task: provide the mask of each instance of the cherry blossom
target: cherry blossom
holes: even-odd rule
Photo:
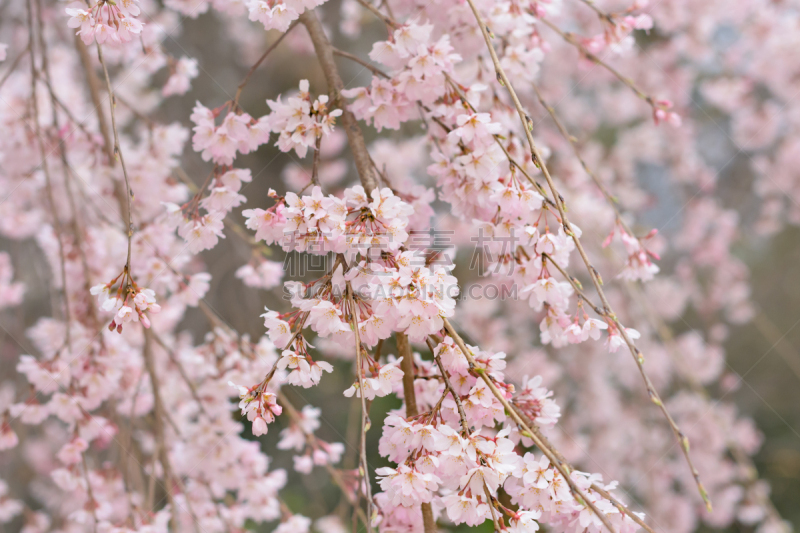
[[[0,481],[0,523],[30,531],[233,531],[264,527],[282,533],[349,530],[351,525],[383,533],[488,525],[509,532],[635,532],[643,522],[678,533],[735,527],[766,531],[786,530],[751,459],[763,442],[755,422],[736,411],[723,348],[731,330],[756,316],[749,265],[733,250],[800,222],[797,173],[796,20],[785,4],[709,5],[698,11],[676,1],[607,3],[545,1],[339,2],[284,0],[167,0],[162,4],[101,0],[95,3],[10,9],[0,61],[14,51],[0,82],[0,183],[9,196],[0,203],[0,236],[10,245],[0,256],[0,304],[13,375],[0,384],[0,448],[4,463],[26,471],[25,480]],[[321,475],[341,492],[341,508],[311,509],[288,478]],[[187,46],[195,57],[168,53],[185,47],[184,21],[204,13],[214,26],[216,67],[205,44]],[[745,163],[748,208],[731,204],[725,174],[728,146]],[[354,405],[351,430],[333,425],[343,401]],[[287,267],[294,258],[324,266],[299,275]],[[707,117],[720,118],[726,132],[708,134]],[[189,89],[200,95],[190,114]]]

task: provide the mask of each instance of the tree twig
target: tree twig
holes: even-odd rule
[[[574,232],[567,217],[564,199],[558,191],[531,133],[533,123],[525,111],[514,89],[501,64],[484,21],[473,0],[467,0],[479,26],[490,54],[498,79],[508,92],[520,117],[534,163],[540,167],[554,198],[565,234],[571,237],[587,269],[605,310],[616,325],[620,333],[637,365],[651,400],[659,407],[680,444],[681,449],[695,481],[698,490],[710,513],[711,503],[707,493],[699,477],[699,473],[693,463],[689,453],[689,442],[666,408],[644,368],[644,358],[639,349],[635,346],[613,310],[602,288],[602,280],[597,270],[591,263],[579,237]],[[540,19],[552,26],[546,19]]]

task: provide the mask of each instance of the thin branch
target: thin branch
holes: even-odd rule
[[[111,122],[114,140],[114,155],[119,158],[120,164],[123,174],[125,184],[127,203],[127,255],[125,269],[130,283],[132,277],[131,264],[132,240],[134,229],[132,218],[132,199],[134,194],[130,186],[127,170],[122,152],[120,147],[118,130],[116,122],[115,109],[116,103],[113,89],[107,67],[103,57],[102,47],[98,41],[96,45],[98,56],[104,75],[109,99]],[[110,164],[113,166],[116,159],[112,158]]]
[[[362,424],[360,438],[360,450],[362,477],[366,491],[367,509],[367,516],[371,517],[373,505],[371,491],[371,481],[369,475],[368,463],[366,457],[366,433],[369,429],[370,423],[367,411],[364,389],[364,379],[362,367],[363,363],[362,358],[362,351],[359,332],[358,311],[353,295],[353,290],[349,281],[347,281],[346,288],[350,314],[350,324],[353,331],[355,339],[356,361],[356,370],[359,387],[359,393],[361,405],[362,417]],[[372,527],[370,522],[367,526],[368,533],[372,533]]]
[[[177,514],[172,487],[173,474],[169,458],[165,440],[163,420],[164,420],[164,408],[154,361],[152,346],[153,334],[148,328],[143,329],[145,342],[144,343],[143,353],[146,369],[150,379],[154,403],[154,415],[155,419],[154,428],[155,438],[159,454],[160,461],[164,474],[165,482],[164,484],[171,512],[170,519],[173,531],[177,524],[176,516]]]
[[[385,79],[389,79],[390,77],[386,72],[362,59],[355,55],[345,51],[335,48],[333,50],[333,54],[350,60],[357,63],[362,66],[368,69],[375,74]]]
[[[102,110],[102,102],[100,94],[99,80],[95,74],[87,47],[82,41],[79,36],[75,35],[75,46],[78,51],[87,82],[93,107],[97,116],[98,126],[104,141],[104,148],[110,165],[113,166],[115,158],[111,135],[105,115]]]
[[[535,82],[530,83],[540,103],[549,114],[564,139],[567,140],[571,147],[575,156],[588,176],[591,178],[603,195],[615,213],[617,221],[630,236],[635,237],[634,233],[624,220],[618,208],[618,200],[610,194],[604,185],[584,160],[577,144],[577,139],[570,134],[556,113],[554,108],[545,100],[539,88]]]
[[[234,220],[229,213],[223,220],[224,225],[233,231],[243,241],[257,252],[264,257],[272,257],[272,251],[263,243],[254,239],[251,233]],[[196,185],[181,167],[174,168],[174,173],[189,189],[191,193],[197,195],[200,189]]]
[[[344,496],[355,510],[365,527],[368,527],[369,521],[366,515],[357,502],[355,496],[347,486],[340,472],[326,461],[325,466],[334,482],[341,490]],[[277,397],[291,419],[304,435],[307,441],[313,446],[318,440],[316,436],[311,433],[306,431],[302,423],[302,418],[300,414],[281,390],[278,390]]]
[[[374,6],[368,2],[364,0],[356,0],[359,4],[371,12],[382,21],[390,28],[394,28],[400,25],[390,17],[386,15],[381,12]]]
[[[487,499],[487,505],[489,506],[493,523],[495,533],[501,533],[501,527],[499,523],[497,515],[496,510],[493,503],[493,498],[484,480],[483,486],[485,495]]]
[[[63,241],[64,237],[63,230],[55,201],[52,183],[52,178],[49,170],[48,157],[40,124],[40,115],[38,103],[37,82],[39,78],[36,68],[34,49],[35,32],[33,19],[34,15],[33,0],[26,3],[28,14],[28,21],[29,39],[28,48],[31,53],[30,63],[31,75],[31,100],[33,112],[33,123],[41,160],[41,166],[45,179],[47,201],[49,205],[53,222],[53,226],[58,244],[61,284],[61,293],[63,298],[65,326],[66,326],[65,337],[67,347],[72,351],[72,320],[67,286],[66,269],[66,261]],[[40,39],[44,38],[40,34]]]
[[[649,533],[657,533],[636,514],[611,494],[596,483],[592,483],[591,489],[599,494],[610,502],[621,512],[629,516],[633,521],[639,525]],[[565,458],[553,445],[529,417],[520,411],[518,407],[512,403],[515,411],[519,416],[528,422],[533,431],[537,436],[546,446],[550,448],[560,463],[570,470],[574,470],[569,464]]]
[[[15,70],[22,58],[29,53],[31,49],[32,44],[29,40],[29,42],[23,51],[19,53],[10,66],[4,75],[0,80],[0,88]]]
[[[181,377],[189,389],[201,412],[210,419],[210,415],[206,410],[194,384],[189,378],[183,366],[178,359],[173,349],[169,347],[161,337],[156,333],[152,331],[153,338],[167,353],[171,361],[176,367]]]
[[[441,374],[442,375],[446,390],[451,394],[456,404],[465,438],[470,434],[470,433],[466,415],[460,398],[453,387],[439,355],[434,355],[435,362],[436,362]],[[429,337],[426,341],[432,354],[435,354],[435,346]]]
[[[636,96],[648,103],[654,109],[661,109],[664,107],[658,103],[655,98],[645,92],[641,89],[629,78],[625,76],[613,67],[588,50],[572,33],[563,31],[548,19],[536,17],[537,19],[555,32],[567,42],[577,48],[581,54],[591,61],[601,66],[617,78],[634,92]]]
[[[484,371],[476,366],[476,361],[460,336],[455,330],[447,318],[443,318],[445,330],[453,339],[468,361],[471,370],[475,371],[486,384],[493,394],[497,398],[514,421],[522,430],[524,436],[532,440],[537,447],[546,455],[562,476],[569,486],[576,500],[581,501],[595,513],[610,533],[616,533],[607,516],[599,510],[596,506],[577,485],[564,465],[560,463],[550,447],[545,444],[519,415],[505,397],[499,390],[490,376]]]
[[[89,505],[91,509],[91,514],[93,518],[92,531],[97,532],[98,517],[96,512],[97,508],[97,502],[94,497],[92,485],[89,478],[89,471],[85,455],[81,453],[81,457],[85,482],[87,491],[87,496],[89,500]]]
[[[270,45],[264,53],[252,66],[242,81],[238,86],[233,102],[232,108],[235,110],[239,108],[239,100],[242,92],[253,74],[267,57],[282,41],[291,31],[295,27],[298,25],[298,21],[294,21],[285,32],[282,33],[275,42]]]
[[[753,319],[753,323],[759,331],[774,347],[777,352],[797,378],[800,379],[800,359],[798,359],[798,353],[788,344],[784,342],[784,335],[761,309],[755,315]]]
[[[507,89],[521,120],[526,136],[534,163],[539,165],[551,191],[557,207],[565,234],[571,237],[588,271],[605,310],[618,327],[620,333],[637,365],[651,400],[659,407],[680,444],[681,449],[695,481],[698,490],[710,513],[711,503],[707,493],[699,478],[699,474],[690,457],[688,440],[669,413],[644,369],[644,359],[639,349],[635,346],[611,307],[602,287],[602,281],[598,272],[591,262],[579,238],[573,231],[567,216],[563,198],[558,191],[531,133],[533,123],[525,111],[512,85],[501,64],[487,28],[473,0],[467,0],[479,26],[490,54],[498,79]],[[548,20],[542,19],[547,25],[553,25]]]
[[[519,163],[511,156],[503,142],[501,136],[497,134],[493,134],[494,139],[505,155],[511,166],[511,171],[515,168],[521,172],[529,182],[543,197],[546,203],[556,209],[555,203],[548,196],[547,192],[540,183],[533,179],[523,166]],[[478,114],[478,110],[471,104],[463,93],[461,87],[446,73],[444,73],[446,79],[451,87],[459,97],[462,103],[474,113]],[[443,127],[445,126],[436,118],[433,119]],[[444,129],[449,132],[449,127]]]

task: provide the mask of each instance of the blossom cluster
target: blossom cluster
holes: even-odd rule
[[[87,46],[95,41],[101,44],[107,42],[116,44],[131,41],[135,35],[141,33],[143,24],[137,17],[140,13],[140,9],[137,4],[137,0],[120,0],[119,3],[107,0],[100,0],[88,9],[81,7],[66,7],[66,13],[71,17],[68,22],[69,28],[79,28],[77,34]]]
[[[246,154],[256,149],[269,140],[270,130],[268,116],[256,120],[246,113],[227,112],[219,125],[215,123],[223,109],[210,110],[197,102],[190,118],[194,124],[192,141],[194,150],[202,152],[203,159],[213,161],[216,165],[225,166],[230,166],[238,153]]]
[[[400,124],[416,116],[418,102],[423,105],[431,105],[444,94],[446,76],[453,72],[454,63],[461,59],[454,51],[447,34],[433,42],[431,36],[434,25],[411,22],[393,32],[391,40],[375,43],[369,57],[391,68],[394,73],[387,81],[374,76],[369,87],[344,90],[341,94],[354,100],[349,107],[358,118],[372,123],[379,132],[384,128],[399,129]]]
[[[266,210],[258,208],[243,211],[247,227],[256,232],[256,239],[263,240],[268,244],[279,243],[284,251],[306,252],[317,255],[325,255],[331,252],[344,254],[351,258],[356,256],[395,251],[399,249],[408,237],[406,230],[413,207],[394,194],[390,188],[376,189],[368,196],[361,185],[346,189],[342,199],[333,195],[323,196],[320,186],[314,186],[310,195],[299,196],[291,191],[282,197],[272,193],[277,202]]]
[[[292,23],[297,20],[302,13],[308,9],[313,9],[325,3],[325,0],[247,0],[245,3],[249,13],[249,20],[262,23],[266,30],[275,29],[281,32],[286,32]]]
[[[148,289],[141,289],[132,281],[127,287],[125,282],[129,279],[127,275],[121,274],[122,280],[114,296],[111,295],[112,287],[117,282],[117,278],[106,284],[100,284],[89,289],[92,295],[97,296],[99,304],[104,311],[111,311],[115,313],[114,317],[108,327],[112,331],[116,329],[118,333],[122,332],[123,324],[130,322],[136,322],[140,321],[145,328],[149,328],[151,324],[147,313],[157,313],[161,311],[161,306],[156,303],[155,291]]]
[[[473,367],[466,366],[467,359],[447,336],[434,352],[452,384],[452,393],[444,382],[434,381],[432,386],[421,387],[417,399],[429,409],[418,416],[407,418],[396,412],[386,418],[380,443],[380,452],[398,466],[376,469],[383,492],[376,496],[380,511],[380,525],[382,532],[420,524],[421,516],[417,511],[422,503],[434,503],[433,509],[442,509],[453,523],[474,526],[493,518],[495,511],[507,516],[511,531],[520,532],[537,531],[540,521],[565,532],[577,527],[600,532],[604,525],[585,505],[575,499],[567,482],[544,455],[537,458],[531,453],[521,454],[516,450],[522,436],[512,424],[499,431],[493,429],[497,423],[508,423],[502,406]],[[523,394],[513,400],[527,413],[533,414],[530,402],[539,401],[540,410],[534,419],[544,427],[553,425],[558,417],[558,406],[548,399],[551,394],[539,386],[541,377],[531,379]],[[621,531],[631,531],[636,528],[629,518],[591,489],[592,484],[601,481],[599,476],[573,472],[572,477],[576,485],[583,489]],[[491,376],[497,386],[513,391],[503,383],[504,355],[484,353],[473,347],[469,347],[475,354],[478,369]],[[417,359],[417,370],[422,376],[441,377],[439,368],[430,362]],[[508,493],[517,509],[506,508],[497,499],[500,489]],[[603,488],[613,490],[615,483]]]
[[[268,100],[267,102],[272,112],[269,116],[269,122],[272,132],[279,134],[276,145],[283,152],[294,150],[299,157],[304,158],[309,148],[313,149],[317,140],[329,136],[333,131],[336,119],[342,114],[342,109],[328,109],[329,96],[320,94],[313,102],[309,91],[309,80],[301,80],[299,86],[299,93],[288,98],[286,103],[282,102],[281,97],[276,100]]]

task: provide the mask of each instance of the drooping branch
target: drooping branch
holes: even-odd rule
[[[272,51],[276,49],[283,40],[298,23],[295,20],[286,31],[281,34],[276,41],[271,44],[258,60],[254,63],[238,86],[233,102],[232,107],[235,111],[239,106],[239,100],[242,92],[253,74]]]
[[[634,236],[633,232],[623,218],[618,208],[618,200],[611,194],[586,162],[579,149],[576,138],[570,134],[563,122],[556,112],[554,107],[547,102],[538,86],[535,82],[531,82],[531,86],[535,93],[538,101],[547,112],[551,118],[564,139],[570,144],[574,155],[579,162],[586,173],[595,184],[601,192],[614,212],[618,222],[629,235]]]
[[[351,284],[347,280],[346,289],[346,296],[349,307],[349,316],[350,326],[354,334],[355,340],[356,362],[356,371],[359,388],[359,393],[361,408],[360,457],[362,477],[366,494],[367,506],[367,516],[371,518],[373,513],[373,504],[371,490],[371,481],[369,473],[369,468],[366,456],[366,434],[369,428],[370,424],[366,403],[363,370],[363,355],[359,332],[358,309],[356,305]],[[371,522],[367,524],[367,533],[372,533],[372,527]]]
[[[72,351],[71,325],[72,320],[68,293],[67,288],[68,284],[66,274],[66,261],[64,247],[64,234],[54,197],[53,185],[48,162],[49,155],[45,147],[45,139],[41,130],[37,91],[37,82],[40,76],[36,69],[35,46],[34,13],[33,0],[27,1],[29,40],[28,47],[30,51],[31,89],[31,100],[33,112],[32,121],[41,160],[40,166],[44,175],[47,200],[50,208],[53,221],[53,226],[58,244],[60,275],[62,284],[61,289],[64,308],[64,316],[66,324],[65,337],[65,345]]]
[[[360,506],[343,478],[340,471],[335,468],[330,464],[327,461],[324,466],[334,482],[340,489],[347,500],[354,509],[358,517],[364,525],[364,527],[369,527],[369,519]],[[302,423],[302,418],[300,414],[282,390],[278,389],[277,396],[281,404],[292,421],[303,434],[309,444],[313,446],[318,440],[316,436],[305,429]]]
[[[126,232],[128,245],[127,248],[127,255],[125,268],[129,281],[132,280],[131,264],[132,242],[134,227],[132,217],[132,201],[134,194],[130,184],[123,154],[120,147],[119,134],[116,119],[115,108],[116,104],[115,99],[114,92],[107,67],[103,57],[102,48],[101,43],[96,43],[98,58],[104,74],[109,100],[111,123],[113,135],[113,156],[110,161],[112,168],[118,156],[122,171],[125,185],[125,192],[127,211],[127,223]]]
[[[567,216],[564,198],[559,192],[532,135],[532,121],[524,109],[512,84],[502,66],[485,23],[473,0],[467,0],[479,26],[492,60],[498,80],[506,87],[521,120],[533,161],[540,167],[554,198],[565,234],[571,237],[587,269],[593,284],[601,300],[605,313],[613,320],[637,365],[651,400],[659,407],[680,444],[681,449],[692,474],[699,492],[710,513],[711,502],[690,456],[688,440],[666,408],[644,368],[644,358],[640,351],[633,343],[609,302],[602,287],[603,283],[598,271],[592,264],[579,237],[573,230]]]
[[[497,387],[491,377],[484,371],[477,373],[493,394],[501,403],[508,414],[522,431],[524,436],[532,440],[537,447],[544,453],[566,481],[577,500],[581,501],[595,513],[610,533],[617,533],[606,515],[600,511],[597,507],[577,485],[571,477],[569,471],[559,462],[557,457],[550,448],[544,443],[521,417]],[[468,361],[471,369],[477,368],[475,359],[460,336],[447,318],[443,318],[445,331],[451,336]]]
[[[176,525],[176,509],[172,487],[173,481],[173,473],[169,459],[169,451],[166,445],[164,426],[164,407],[154,360],[152,343],[154,335],[148,329],[144,329],[144,339],[143,356],[146,370],[150,378],[154,404],[154,428],[156,447],[164,475],[166,495],[171,508],[171,517],[173,529]]]

